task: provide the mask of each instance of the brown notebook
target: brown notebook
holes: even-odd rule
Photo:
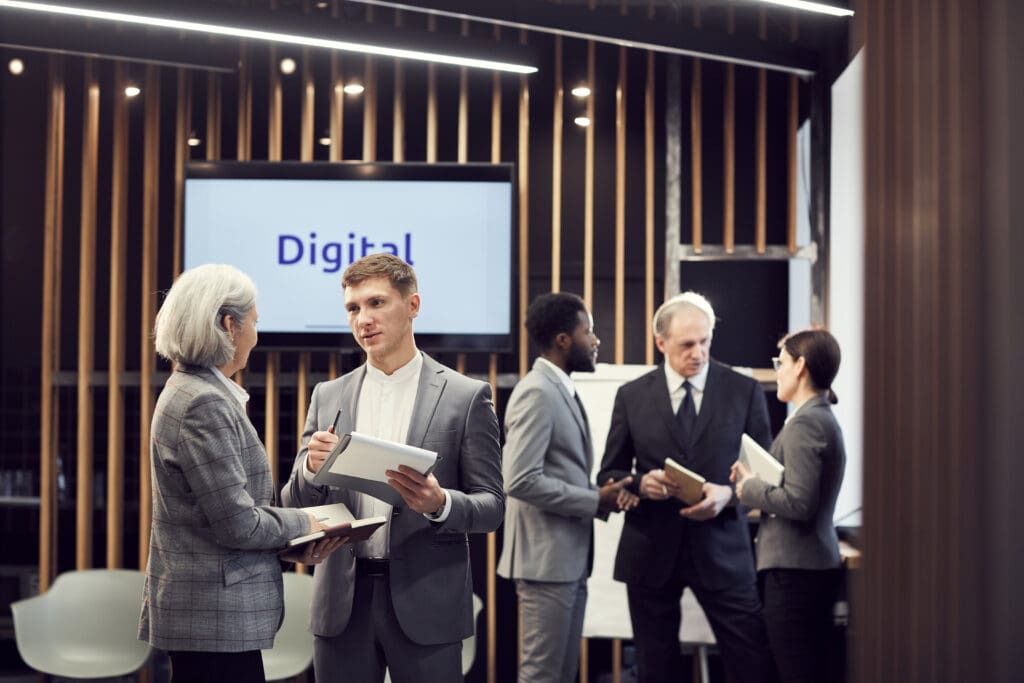
[[[703,484],[707,482],[704,477],[681,465],[669,457],[665,459],[664,470],[666,475],[679,488],[678,498],[689,505],[693,505],[699,502],[703,497]]]
[[[314,541],[327,537],[348,537],[351,543],[366,540],[378,529],[386,523],[387,518],[383,516],[355,519],[345,504],[336,504],[312,507],[302,509],[315,514],[321,523],[325,524],[327,528],[291,539],[288,543],[287,548],[295,548],[309,542]]]

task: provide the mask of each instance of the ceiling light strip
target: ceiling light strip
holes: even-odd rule
[[[811,78],[814,74],[813,70],[767,62],[730,57],[726,55],[686,49],[663,44],[621,39],[606,35],[589,33],[497,18],[423,7],[390,0],[348,0],[354,2],[405,11],[436,15],[454,19],[473,21],[515,29],[556,35],[618,46],[652,51],[658,53],[701,58],[727,63],[798,75],[803,78]]]
[[[17,0],[0,0],[0,8],[7,8],[157,27],[250,39],[344,51],[502,71],[525,74],[537,72],[537,68],[532,66],[481,59],[469,58],[430,52],[402,49],[369,44],[325,39],[299,35],[149,16]]]
[[[855,11],[823,3],[804,0],[761,0],[762,2],[801,10],[826,14],[834,16],[853,16]]]

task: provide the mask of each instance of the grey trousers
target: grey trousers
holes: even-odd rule
[[[519,600],[522,638],[522,649],[518,683],[566,683],[575,680],[579,664],[580,645],[587,595],[587,582],[586,578],[573,582],[539,582],[519,579],[515,582]]]

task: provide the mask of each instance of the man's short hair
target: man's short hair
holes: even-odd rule
[[[662,336],[666,334],[673,318],[678,311],[684,308],[690,308],[698,310],[705,314],[709,322],[709,336],[713,336],[714,329],[716,320],[714,310],[709,301],[702,295],[693,291],[687,291],[672,297],[663,303],[657,310],[652,321],[653,334],[657,336]]]
[[[557,335],[563,332],[571,335],[580,323],[579,312],[588,312],[584,302],[578,295],[560,292],[540,295],[533,300],[527,309],[525,325],[531,339],[542,351],[550,350]]]
[[[417,279],[414,269],[407,263],[399,257],[386,253],[379,253],[366,256],[353,262],[344,272],[342,278],[342,284],[343,288],[360,284],[366,280],[380,277],[387,278],[395,289],[405,298],[418,291]]]

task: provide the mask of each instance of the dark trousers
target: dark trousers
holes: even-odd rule
[[[675,683],[686,678],[678,635],[681,621],[680,601],[684,588],[691,588],[707,617],[716,638],[727,680],[733,683],[769,683],[776,680],[764,625],[756,582],[714,590],[704,587],[697,574],[684,543],[671,580],[666,585],[655,588],[627,583],[627,594],[638,662],[640,683]]]
[[[830,661],[832,655],[833,609],[842,577],[840,570],[769,569],[762,572],[764,600],[764,614],[770,645],[783,683],[822,683],[832,680]]]
[[[256,650],[241,652],[168,651],[171,668],[171,682],[176,683],[221,683],[226,680],[235,683],[266,683],[261,651]]]
[[[394,683],[454,683],[463,680],[461,657],[462,641],[434,645],[422,645],[412,642],[401,628],[393,610],[387,573],[369,573],[358,563],[351,617],[344,631],[335,637],[316,636],[314,646],[314,670],[317,683],[383,683],[386,666]]]

